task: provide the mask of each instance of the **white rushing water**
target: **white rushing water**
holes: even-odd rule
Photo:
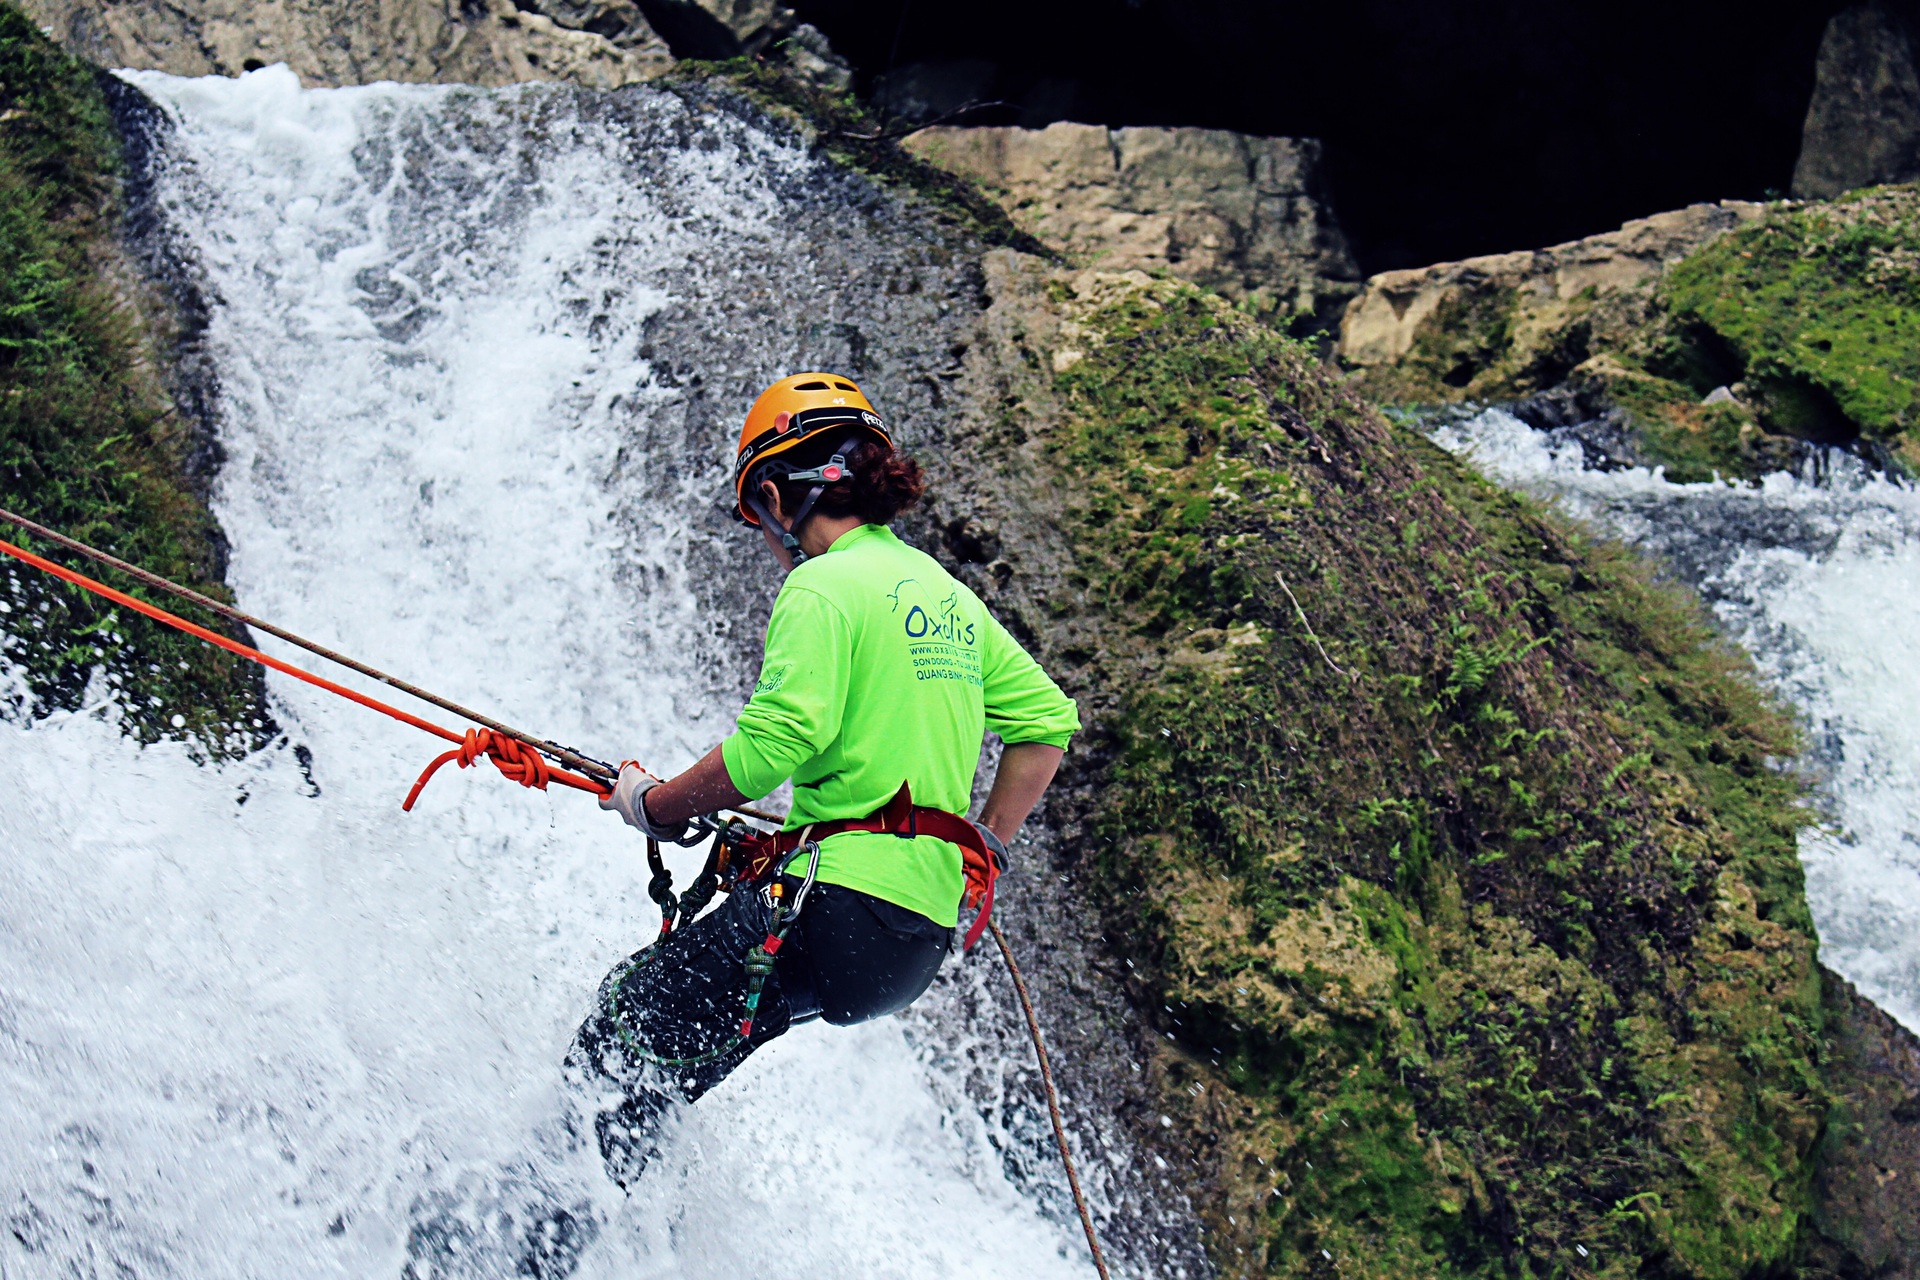
[[[1803,715],[1825,820],[1800,842],[1809,899],[1820,934],[1822,959],[1909,1028],[1920,1032],[1920,646],[1920,492],[1867,475],[1846,459],[1821,478],[1773,475],[1760,485],[1675,484],[1643,469],[1586,471],[1581,446],[1537,431],[1497,409],[1437,431],[1441,444],[1467,454],[1494,479],[1554,500],[1565,510],[1663,558],[1680,577],[1697,587],[1724,628],[1755,657],[1761,671]]]
[[[399,1277],[422,1223],[460,1224],[480,1240],[529,1203],[582,1206],[605,1223],[578,1274],[599,1277],[1080,1276],[1085,1246],[1008,1183],[981,1121],[942,1103],[957,1094],[891,1019],[849,1030],[805,1026],[771,1045],[685,1117],[669,1151],[629,1199],[562,1128],[561,1055],[603,972],[656,928],[639,841],[579,793],[513,788],[489,768],[442,772],[411,816],[398,803],[438,742],[277,675],[268,687],[290,744],[311,750],[311,778],[287,744],[238,764],[199,768],[177,744],[140,749],[121,735],[104,687],[85,712],[0,727],[0,1142],[0,1276]],[[567,90],[394,87],[304,92],[283,68],[231,80],[131,76],[177,118],[160,194],[197,255],[211,299],[224,463],[214,506],[233,544],[230,580],[242,607],[558,739],[678,769],[724,733],[734,708],[700,672],[713,647],[678,552],[717,485],[727,422],[656,474],[632,455],[670,399],[633,339],[688,274],[725,272],[728,243],[780,239],[780,210],[764,179],[804,163],[799,149],[749,130],[672,154],[644,185],[623,179],[628,132],[575,110]],[[513,1257],[475,1245],[436,1263],[467,1275],[512,1274]],[[756,546],[740,541],[743,572],[771,574]],[[667,117],[684,107],[663,93],[648,109]]]

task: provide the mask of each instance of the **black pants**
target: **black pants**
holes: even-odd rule
[[[836,1025],[850,1025],[904,1009],[928,989],[950,944],[952,931],[917,913],[841,885],[815,884],[778,955],[775,969],[765,984],[751,1037],[699,1064],[663,1067],[649,1058],[694,1059],[736,1040],[749,982],[743,959],[765,938],[772,912],[765,893],[741,889],[711,913],[673,933],[643,965],[630,958],[603,981],[595,1007],[576,1035],[567,1061],[591,1084],[619,1097],[596,1116],[596,1136],[610,1176],[622,1186],[631,1186],[653,1154],[661,1117],[677,1100],[693,1101],[726,1077],[757,1048],[797,1024],[817,1017]],[[789,896],[800,883],[787,877]]]

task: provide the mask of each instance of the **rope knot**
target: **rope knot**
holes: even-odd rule
[[[497,770],[509,779],[531,788],[546,789],[552,774],[551,766],[539,752],[519,741],[482,729],[468,729],[462,748],[463,761],[476,747],[491,758]]]
[[[775,956],[769,953],[763,945],[753,949],[743,961],[743,966],[751,978],[758,978],[763,982],[773,971],[776,963]]]
[[[538,751],[514,739],[485,728],[468,728],[459,746],[435,758],[420,775],[403,804],[403,811],[410,811],[425,786],[439,769],[449,763],[457,762],[461,769],[468,768],[484,756],[492,760],[497,770],[508,779],[527,787],[546,789],[554,774],[552,766]]]

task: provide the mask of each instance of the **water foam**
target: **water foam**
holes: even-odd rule
[[[1911,1029],[1920,1031],[1920,654],[1920,492],[1863,472],[1844,458],[1822,476],[1771,475],[1759,486],[1671,483],[1649,470],[1587,471],[1578,445],[1535,431],[1506,413],[1492,410],[1439,428],[1436,437],[1502,482],[1551,498],[1570,512],[1662,557],[1680,577],[1697,587],[1727,632],[1752,653],[1761,671],[1800,711],[1808,727],[1808,762],[1817,771],[1825,821],[1802,836],[1801,853],[1824,961]]]
[[[482,770],[443,774],[411,816],[397,809],[408,780],[439,744],[295,682],[270,677],[272,705],[291,743],[238,764],[200,768],[175,744],[139,750],[121,735],[105,688],[79,713],[0,728],[0,763],[12,790],[0,822],[0,1175],[6,1184],[0,1270],[7,1276],[397,1276],[410,1234],[435,1213],[487,1231],[487,1215],[520,1202],[588,1205],[605,1223],[581,1276],[1078,1276],[1086,1259],[1068,1224],[1043,1218],[1011,1183],[980,1122],[942,1104],[954,1095],[893,1020],[854,1029],[801,1028],[761,1053],[689,1115],[634,1198],[623,1197],[561,1128],[559,1058],[601,974],[656,927],[638,843],[579,794],[523,792]],[[234,545],[230,579],[242,606],[556,738],[679,768],[723,733],[733,709],[700,673],[715,658],[679,553],[711,496],[725,424],[673,454],[660,420],[675,397],[642,357],[637,336],[687,278],[726,281],[730,245],[780,240],[782,212],[767,179],[810,163],[798,146],[747,127],[691,127],[678,97],[631,89],[625,116],[607,116],[576,90],[380,86],[307,92],[278,67],[232,80],[129,76],[175,118],[159,192],[215,303],[209,342],[222,385],[217,512]],[[698,142],[651,152],[644,181],[632,175],[637,129],[656,126]],[[511,1258],[475,1256],[472,1274],[510,1273]]]

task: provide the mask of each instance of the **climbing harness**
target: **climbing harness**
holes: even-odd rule
[[[973,822],[944,810],[913,804],[909,784],[904,781],[895,796],[881,809],[864,818],[823,821],[806,828],[816,841],[847,832],[883,833],[905,838],[928,836],[954,844],[961,849],[966,887],[963,904],[977,913],[964,938],[963,950],[970,951],[986,928],[991,914],[997,878],[1004,868]],[[740,841],[740,855],[752,861],[741,873],[750,878],[763,878],[785,863],[806,833],[779,831]]]
[[[797,832],[763,831],[736,817],[696,815],[687,844],[712,836],[707,863],[686,894],[675,896],[658,841],[648,838],[649,895],[662,911],[661,935],[618,973],[609,986],[614,999],[628,976],[644,966],[678,924],[700,914],[719,890],[764,889],[774,902],[767,935],[747,956],[748,988],[738,1029],[726,1044],[689,1059],[661,1058],[636,1044],[616,1015],[615,1024],[628,1048],[644,1059],[673,1069],[701,1065],[732,1052],[751,1037],[761,998],[780,951],[816,880],[822,838],[850,831],[933,836],[961,847],[967,885],[966,904],[979,910],[965,942],[968,950],[989,927],[1011,974],[1037,1054],[1056,1141],[1099,1276],[1108,1280],[1107,1269],[1067,1142],[1057,1093],[1032,999],[999,925],[990,919],[996,879],[1004,868],[970,821],[946,811],[914,805],[905,783],[891,802],[870,817],[823,822]],[[290,664],[1,539],[1,553],[234,654],[347,699],[454,744],[425,768],[402,804],[409,811],[436,772],[450,762],[466,769],[485,756],[508,779],[540,790],[555,782],[596,795],[610,794],[620,769],[557,743],[529,735],[1,508],[0,520],[200,607],[224,619],[271,635],[479,725],[459,733]],[[797,849],[808,852],[808,872],[789,904],[778,871]],[[757,821],[780,823],[778,816],[739,806],[731,811]]]
[[[775,967],[777,957],[816,880],[820,853],[818,842],[810,839],[800,846],[810,855],[806,876],[788,904],[783,881],[775,878],[764,890],[772,900],[772,914],[765,938],[741,961],[749,977],[740,1020],[734,1033],[722,1043],[693,1056],[678,1058],[658,1054],[633,1035],[621,1011],[620,998],[630,977],[650,964],[675,926],[674,902],[670,889],[654,895],[663,912],[661,933],[654,943],[632,957],[613,975],[607,986],[606,1014],[627,1051],[642,1061],[671,1070],[694,1069],[721,1060],[750,1040],[767,980]],[[704,872],[695,887],[721,883]],[[657,843],[649,840],[649,859],[657,867]],[[708,886],[698,906],[703,906],[714,890]],[[692,897],[692,892],[677,905],[682,912]],[[722,835],[716,832],[715,853],[722,847]],[[753,887],[736,882],[733,888],[753,891]],[[683,916],[691,920],[698,907]],[[665,871],[656,872],[656,885]]]

